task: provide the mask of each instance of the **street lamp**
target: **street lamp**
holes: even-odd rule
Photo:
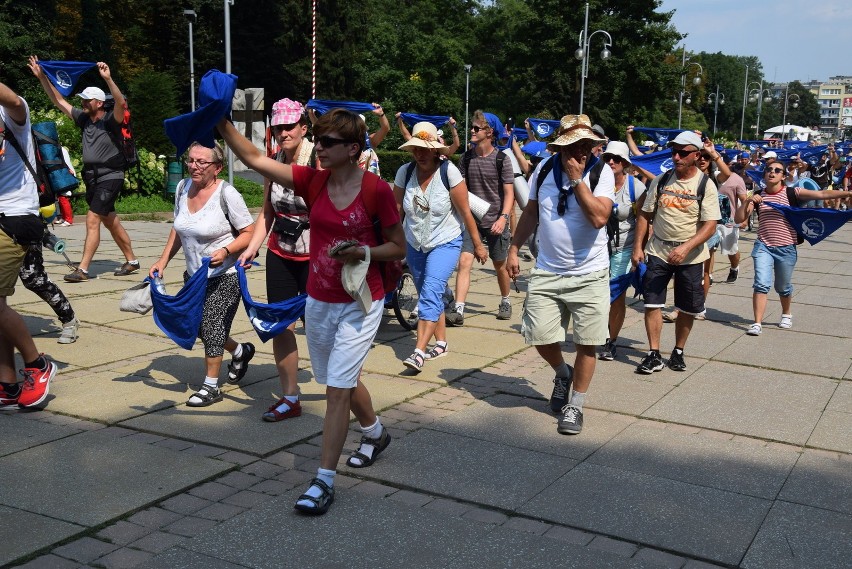
[[[716,133],[718,109],[719,109],[719,105],[724,105],[725,101],[725,97],[724,93],[720,93],[719,89],[719,85],[717,83],[717,88],[715,93],[709,93],[707,100],[707,104],[714,104],[713,138],[715,138]]]
[[[225,43],[225,61],[226,73],[231,74],[231,49],[230,26],[230,6],[233,5],[235,0],[224,0],[224,21]],[[233,185],[234,155],[230,148],[227,149],[228,159],[228,180],[229,184]]]
[[[194,75],[194,64],[193,41],[193,24],[196,20],[197,16],[195,11],[187,9],[183,11],[183,15],[187,19],[188,23],[189,49],[190,76],[191,88],[191,110],[195,112],[195,98]]]
[[[579,107],[579,114],[583,114],[584,98],[584,91],[585,79],[588,75],[589,53],[590,42],[592,37],[596,34],[600,33],[606,36],[604,43],[604,49],[599,53],[602,60],[608,59],[612,54],[609,48],[612,46],[612,38],[608,32],[604,30],[597,30],[589,34],[588,30],[589,16],[589,4],[587,1],[586,5],[584,29],[580,32],[578,47],[575,53],[575,58],[581,61],[581,87]]]
[[[792,101],[792,107],[797,108],[799,104],[800,98],[797,94],[788,95],[789,89],[789,84],[788,82],[785,92],[784,109],[782,123],[782,141],[786,140],[785,139],[786,133],[786,120],[788,108],[788,104]]]
[[[468,125],[469,117],[469,84],[471,68],[472,68],[471,64],[465,64],[464,69],[466,76],[465,105],[465,142],[464,151],[467,151],[468,147],[469,139],[469,123]]]
[[[748,85],[755,84],[759,85],[758,89],[753,89],[749,91],[748,101],[752,103],[757,102],[757,117],[755,129],[755,136],[760,137],[759,129],[760,117],[762,110],[762,105],[764,102],[768,103],[772,101],[771,93],[769,89],[763,88],[763,82],[762,79],[760,83],[754,82]]]
[[[689,62],[689,59],[686,55],[685,44],[683,50],[681,76],[681,87],[679,95],[678,125],[678,129],[681,129],[682,121],[682,109],[684,101],[684,95],[689,95],[686,91],[686,77],[690,65],[696,65],[699,69],[698,73],[692,80],[693,85],[698,86],[701,82],[701,76],[703,73],[703,69],[701,65],[695,62]],[[690,99],[685,102],[688,104],[692,101]]]

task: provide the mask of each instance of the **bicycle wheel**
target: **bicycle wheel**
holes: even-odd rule
[[[395,295],[396,297],[393,303],[393,311],[401,326],[407,330],[412,330],[416,328],[418,319],[415,312],[419,299],[412,274],[406,270],[401,277]]]

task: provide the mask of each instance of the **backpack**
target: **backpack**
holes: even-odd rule
[[[620,246],[620,236],[619,225],[620,223],[617,217],[616,208],[615,204],[606,225],[608,241],[608,252],[612,255],[613,248]],[[636,200],[635,193],[634,176],[630,175],[628,177],[628,191],[631,204],[635,204]]]
[[[655,203],[653,213],[651,217],[652,223],[657,213],[661,194],[665,193],[669,195],[678,195],[678,197],[697,200],[699,211],[699,217],[709,177],[703,173],[695,196],[688,196],[676,194],[663,189],[671,180],[675,175],[675,170],[671,169],[655,179],[656,183]]]
[[[124,159],[125,166],[125,170],[135,165],[139,166],[139,158],[132,129],[130,109],[125,105],[124,115],[122,122],[111,132],[112,136]]]
[[[450,185],[448,177],[448,168],[449,164],[448,160],[442,160],[439,169],[440,176],[445,188],[449,191],[450,189]],[[416,162],[410,162],[406,167],[405,188],[407,186],[416,168]]]
[[[367,212],[371,219],[377,242],[380,245],[385,242],[380,221],[377,215],[377,203],[378,185],[381,178],[373,173],[365,171],[362,181],[361,193]],[[377,261],[382,281],[384,294],[388,294],[396,290],[403,273],[403,260]],[[316,173],[310,182],[306,201],[309,211],[319,197],[331,174],[330,170],[323,170]]]
[[[31,137],[34,150],[35,160],[35,167],[30,162],[26,153],[8,126],[3,121],[2,125],[5,138],[17,152],[31,175],[37,186],[38,199],[40,208],[56,204],[56,195],[50,181],[47,170],[41,159],[41,154],[36,139],[35,133],[31,131]]]

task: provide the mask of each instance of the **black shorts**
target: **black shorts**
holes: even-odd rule
[[[266,262],[266,273],[267,297],[270,304],[287,300],[305,292],[309,270],[309,261],[298,261],[286,259],[267,249]]]
[[[687,265],[672,265],[656,256],[650,255],[646,259],[647,271],[643,280],[644,302],[646,308],[663,308],[666,304],[667,286],[674,275],[674,306],[680,311],[695,315],[704,311],[703,267],[703,263],[698,263]]]
[[[492,235],[489,228],[484,228],[477,226],[481,239],[488,249],[490,258],[494,262],[501,262],[506,260],[508,255],[508,250],[511,243],[511,234],[508,221],[501,235]],[[463,240],[461,252],[473,254],[474,250],[473,241],[469,233],[466,230],[463,234]]]
[[[91,211],[96,214],[106,216],[115,211],[115,203],[119,196],[124,184],[124,179],[100,180],[96,180],[95,176],[93,172],[83,172],[83,179],[86,186],[86,201]]]

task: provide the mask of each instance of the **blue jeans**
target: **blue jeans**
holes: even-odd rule
[[[753,288],[756,293],[767,294],[773,282],[773,272],[774,274],[774,287],[779,296],[788,297],[793,294],[793,286],[791,280],[793,270],[797,261],[797,249],[795,245],[771,247],[758,240],[755,244],[751,255],[753,259],[755,272]]]
[[[419,295],[418,310],[419,319],[433,322],[437,322],[444,309],[443,294],[449,279],[456,267],[459,259],[463,239],[461,235],[451,241],[438,246],[428,252],[416,250],[408,243],[407,248],[407,260]]]

